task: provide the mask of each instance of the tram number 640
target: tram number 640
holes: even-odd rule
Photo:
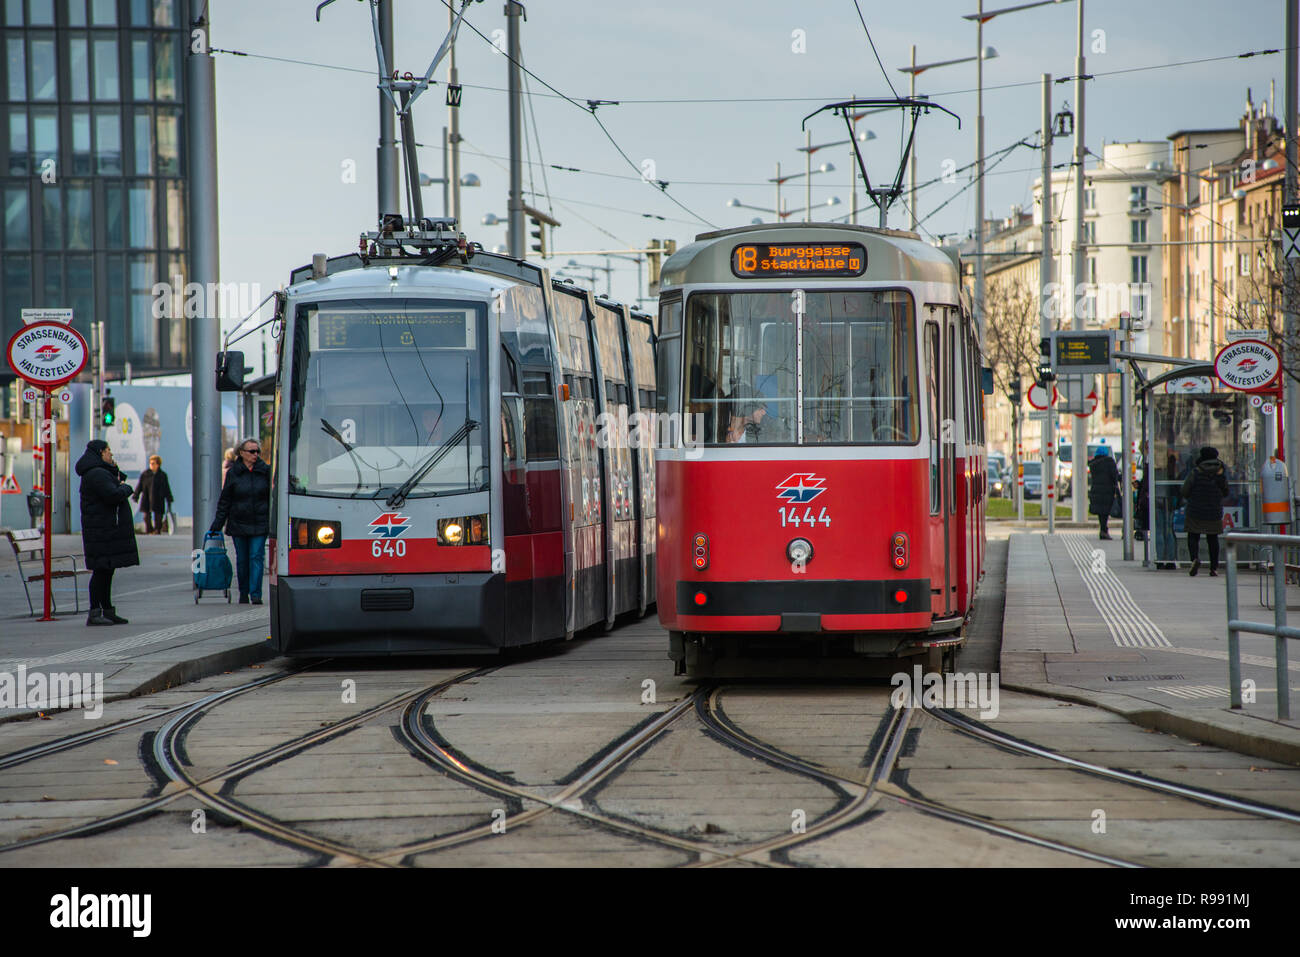
[[[821,508],[819,514],[814,516],[811,507],[806,507],[801,516],[798,511],[798,507],[793,505],[788,507],[779,507],[778,511],[781,517],[782,527],[791,526],[799,527],[805,524],[811,526],[820,523],[828,527],[832,524],[826,507]]]
[[[372,554],[374,558],[387,557],[406,557],[406,543],[404,539],[390,540],[381,540],[377,539],[372,541]]]

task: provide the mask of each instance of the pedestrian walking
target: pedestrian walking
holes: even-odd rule
[[[1181,492],[1186,502],[1185,525],[1188,537],[1188,551],[1192,564],[1188,575],[1196,576],[1200,568],[1199,553],[1199,538],[1203,534],[1207,537],[1210,565],[1210,576],[1216,576],[1219,558],[1219,536],[1223,529],[1223,500],[1229,493],[1224,464],[1219,460],[1217,448],[1207,446],[1201,449],[1196,463],[1183,481]]]
[[[164,530],[165,515],[174,500],[166,473],[161,468],[162,461],[160,455],[151,455],[149,461],[149,469],[141,474],[132,498],[140,502],[140,510],[145,519],[146,534],[159,534]]]
[[[1108,522],[1120,491],[1121,484],[1118,469],[1112,457],[1108,446],[1102,445],[1088,464],[1089,474],[1089,511],[1099,519],[1099,539],[1111,540],[1108,530]]]
[[[260,444],[257,439],[248,438],[238,448],[240,461],[230,466],[226,475],[210,532],[221,532],[223,526],[234,541],[240,604],[263,604],[261,595],[265,545],[269,530],[271,471],[260,459]]]
[[[235,449],[231,448],[224,453],[224,458],[222,468],[222,484],[223,488],[228,473],[231,466],[236,463],[239,457]]]
[[[114,462],[112,453],[105,441],[96,439],[89,442],[74,469],[81,479],[80,492],[81,523],[85,564],[92,572],[89,584],[90,609],[87,626],[125,624],[128,620],[117,615],[111,596],[112,579],[115,569],[139,564],[132,513],[129,503],[133,491]]]

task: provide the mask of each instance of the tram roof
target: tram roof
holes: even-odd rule
[[[897,230],[836,223],[814,223],[795,225],[773,223],[740,227],[698,234],[695,242],[681,248],[663,264],[661,290],[697,283],[739,281],[731,270],[731,255],[735,246],[748,242],[860,242],[867,248],[867,271],[855,281],[918,281],[959,283],[959,267],[954,255],[924,241],[915,233]]]
[[[484,256],[479,269],[459,265],[429,266],[407,260],[374,260],[368,265],[363,265],[357,256],[349,256],[330,261],[331,268],[325,276],[318,278],[297,278],[311,267],[294,271],[290,292],[296,296],[317,294],[333,296],[354,293],[370,295],[378,293],[396,295],[454,291],[477,296],[490,296],[493,290],[502,288],[503,282],[507,284],[524,281],[523,277],[504,276],[491,269],[494,264]],[[397,270],[396,279],[390,275],[390,267]]]

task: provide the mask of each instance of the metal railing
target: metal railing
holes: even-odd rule
[[[1278,702],[1277,715],[1280,720],[1290,720],[1288,653],[1286,639],[1300,639],[1300,629],[1287,626],[1286,578],[1287,566],[1286,561],[1272,561],[1274,588],[1274,622],[1270,624],[1239,620],[1237,585],[1237,545],[1274,546],[1280,548],[1300,546],[1300,536],[1241,533],[1230,533],[1222,537],[1226,547],[1225,565],[1226,577],[1230,700],[1232,709],[1242,709],[1241,665],[1239,633],[1244,632],[1275,637],[1275,667]]]

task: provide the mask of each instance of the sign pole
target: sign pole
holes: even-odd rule
[[[1132,386],[1130,365],[1126,362],[1121,364],[1121,422],[1122,448],[1120,489],[1122,509],[1122,558],[1126,563],[1134,559],[1133,533],[1134,529],[1133,496],[1130,486],[1131,478],[1133,442],[1131,421],[1132,417]],[[1121,334],[1126,350],[1129,344],[1132,317],[1121,317]],[[1150,469],[1150,463],[1146,461],[1146,467]]]
[[[52,468],[53,450],[49,435],[52,430],[52,415],[53,395],[47,387],[43,392],[42,413],[40,427],[45,454],[44,469],[44,589],[44,615],[41,621],[55,621],[52,612],[52,502],[53,497]]]

